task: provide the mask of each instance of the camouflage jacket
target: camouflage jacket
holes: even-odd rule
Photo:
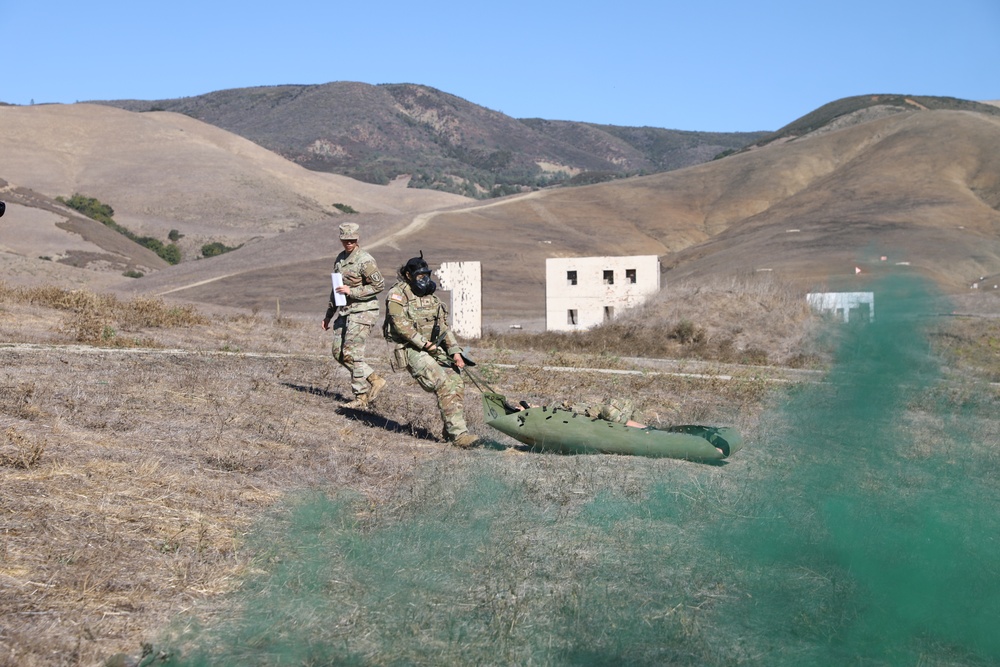
[[[436,295],[417,297],[407,282],[401,280],[391,287],[386,297],[387,315],[387,338],[398,345],[409,345],[421,350],[427,342],[433,342],[433,335],[436,326],[438,338],[443,334],[444,338],[439,345],[445,349],[448,355],[461,354],[463,350],[447,323],[447,309]]]
[[[350,287],[350,293],[347,297],[347,305],[341,308],[341,313],[346,314],[368,311],[379,311],[377,295],[384,290],[385,282],[373,257],[368,253],[359,247],[349,254],[344,250],[336,257],[333,271],[342,275],[344,285]],[[328,307],[325,319],[332,319],[337,309],[334,303],[334,291],[331,291]]]
[[[637,416],[634,404],[630,399],[616,398],[609,398],[607,403],[597,404],[572,403],[565,400],[560,407],[578,414],[584,415],[593,419],[600,419],[623,424]]]

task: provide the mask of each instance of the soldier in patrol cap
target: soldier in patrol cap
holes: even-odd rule
[[[375,398],[387,383],[365,362],[365,344],[372,328],[378,320],[379,306],[377,295],[385,288],[385,281],[372,256],[358,245],[359,225],[355,223],[344,223],[339,226],[339,236],[343,249],[336,258],[333,271],[342,275],[342,284],[332,291],[322,326],[324,330],[333,329],[334,335],[332,346],[333,358],[351,373],[351,386],[354,398],[343,407],[364,410]],[[334,302],[336,293],[346,296],[346,305],[337,307]]]
[[[436,285],[431,278],[431,271],[421,252],[420,257],[411,258],[398,272],[398,282],[390,288],[386,300],[385,336],[396,345],[393,352],[393,368],[399,371],[403,366],[425,391],[435,393],[444,428],[445,439],[458,447],[469,448],[479,440],[468,430],[464,415],[464,382],[461,374],[452,370],[451,366],[459,370],[465,367],[462,348],[448,325],[446,307],[434,293]]]

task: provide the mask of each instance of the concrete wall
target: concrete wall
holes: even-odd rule
[[[660,290],[660,265],[657,255],[640,256],[553,258],[546,259],[546,329],[557,331],[584,330],[613,319],[622,311],[640,304]]]
[[[849,322],[853,311],[856,318],[867,316],[868,321],[873,321],[875,316],[874,299],[874,292],[831,292],[829,293],[807,293],[807,302],[813,310],[831,314],[845,322]]]
[[[467,262],[445,262],[435,272],[440,288],[451,292],[451,303],[449,309],[451,329],[458,335],[468,339],[477,339],[482,337],[482,296],[481,263],[477,261]]]

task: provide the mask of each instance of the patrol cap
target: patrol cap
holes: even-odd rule
[[[344,223],[339,226],[339,238],[342,240],[357,240],[359,237],[359,225],[355,223]]]

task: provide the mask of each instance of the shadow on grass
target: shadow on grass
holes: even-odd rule
[[[347,408],[341,405],[336,408],[337,412],[347,417],[361,422],[367,426],[381,429],[395,433],[406,433],[418,439],[440,442],[439,438],[425,428],[401,423],[370,410],[362,410]],[[303,385],[290,382],[281,382],[283,386],[296,391],[339,402],[346,402],[351,398],[340,392],[331,391],[310,385]],[[507,444],[483,436],[476,448],[498,451],[513,449],[524,452],[532,452],[532,448],[521,443]]]
[[[494,451],[501,451],[516,450],[522,452],[533,452],[531,447],[522,443],[508,444],[485,436],[480,438],[480,442],[475,448]]]
[[[417,439],[438,442],[441,440],[427,429],[409,424],[404,424],[370,410],[363,410],[348,408],[341,405],[336,407],[337,412],[366,426],[380,429],[394,433],[405,433]],[[293,390],[342,402],[350,399],[340,392],[333,392],[310,385],[301,385],[283,381],[282,385]]]
[[[282,382],[281,385],[299,392],[339,401],[345,401],[349,398],[340,392],[333,392],[310,385],[302,385],[289,382]]]

